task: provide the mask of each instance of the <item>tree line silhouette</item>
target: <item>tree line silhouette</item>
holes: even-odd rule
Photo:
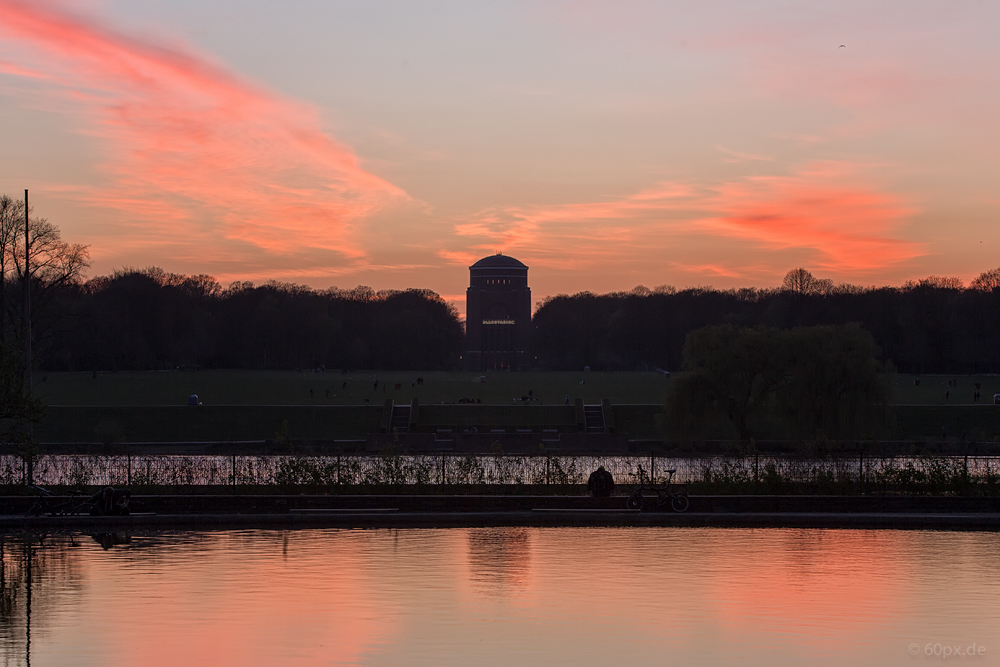
[[[858,324],[871,333],[879,350],[879,358],[903,373],[1000,373],[1000,268],[985,272],[965,287],[958,278],[931,277],[896,287],[866,287],[833,284],[830,280],[817,279],[804,269],[794,269],[787,274],[780,288],[746,288],[722,290],[707,288],[675,289],[668,286],[604,294],[582,293],[552,297],[542,302],[533,319],[534,353],[543,367],[555,369],[582,369],[585,365],[597,370],[660,368],[667,370],[680,369],[686,335],[705,327],[729,324],[737,327],[787,330],[799,327]]]
[[[296,284],[236,282],[225,288],[209,275],[184,276],[151,268],[119,270],[109,276],[62,282],[34,309],[35,356],[38,370],[166,369],[181,366],[276,369],[309,368],[458,369],[463,347],[462,323],[455,309],[429,290],[375,291],[370,288],[316,290]],[[858,324],[873,336],[881,359],[903,373],[1000,372],[1000,270],[993,270],[965,288],[952,279],[931,278],[895,287],[832,286],[799,274],[778,289],[644,288],[606,294],[583,293],[546,298],[533,318],[532,355],[541,369],[574,370],[589,366],[595,370],[680,369],[685,338],[693,331],[716,325],[787,330],[799,327]],[[18,339],[19,299],[7,298],[7,341]],[[7,282],[8,297],[22,293],[15,281]]]
[[[430,290],[375,291],[368,287],[318,290],[295,284],[269,282],[259,285],[240,281],[224,287],[207,275],[185,276],[149,268],[123,270],[82,283],[64,291],[59,320],[39,358],[40,368],[52,370],[84,370],[171,369],[181,367],[268,369],[362,368],[381,369],[439,369],[457,366],[463,330],[455,309]]]
[[[458,369],[463,348],[463,325],[456,310],[430,290],[316,289],[273,281],[258,285],[240,281],[225,287],[209,275],[177,275],[158,268],[125,268],[87,281],[88,246],[63,241],[58,228],[44,219],[30,218],[29,273],[24,271],[23,203],[2,195],[0,205],[0,374],[16,379],[23,349],[23,289],[26,279],[31,286],[33,363],[36,370],[64,371],[170,369],[180,367],[268,369],[317,368]],[[789,330],[804,327],[858,324],[873,336],[883,367],[904,372],[1000,372],[1000,268],[985,272],[966,286],[959,279],[935,276],[896,287],[862,287],[831,282],[800,268],[789,271],[780,287],[727,289],[662,287],[601,294],[587,292],[544,299],[533,316],[529,355],[540,369],[573,370],[588,366],[596,370],[680,369],[685,341],[689,333],[711,326]]]

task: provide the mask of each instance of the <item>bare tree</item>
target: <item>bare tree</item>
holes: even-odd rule
[[[804,294],[828,294],[834,291],[835,287],[831,279],[819,279],[815,277],[806,269],[800,267],[789,271],[785,276],[782,283],[782,290]]]
[[[986,271],[982,273],[970,283],[969,288],[982,291],[991,291],[1000,287],[1000,267]]]
[[[0,344],[5,344],[7,339],[6,328],[6,315],[7,311],[6,294],[6,288],[8,276],[13,273],[12,267],[16,237],[23,223],[24,213],[24,203],[3,194],[0,198]]]
[[[16,268],[19,234],[23,240],[24,203],[3,194],[0,198],[0,439],[7,441],[24,439],[24,423],[37,422],[41,414],[41,404],[28,390],[22,362],[8,343],[7,319],[8,307],[7,284],[18,276]]]
[[[72,244],[62,240],[59,228],[43,218],[34,218],[29,221],[29,274],[27,278],[31,280],[34,287],[42,292],[55,289],[65,284],[76,282],[83,278],[84,272],[89,266],[89,246],[82,244]],[[13,269],[18,280],[24,282],[24,245],[22,236],[15,233],[13,248]]]
[[[89,265],[89,246],[62,241],[59,227],[42,218],[30,218],[28,222],[28,273],[25,272],[24,204],[3,194],[0,198],[0,298],[0,329],[7,354],[11,354],[11,333],[23,332],[23,302],[10,293],[21,294],[21,289],[7,289],[19,285],[22,289],[27,279],[31,286],[33,321],[42,321],[54,297],[63,287],[81,282]],[[45,334],[45,328],[41,327],[33,333],[33,340]],[[22,320],[20,328],[15,324],[18,319]]]
[[[929,288],[934,289],[949,289],[960,290],[965,287],[961,279],[957,277],[941,276],[932,275],[926,278],[915,281],[911,280],[907,281],[903,284],[903,289]]]

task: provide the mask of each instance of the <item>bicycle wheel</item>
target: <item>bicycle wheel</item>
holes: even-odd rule
[[[40,516],[45,513],[45,509],[40,503],[36,502],[30,507],[26,513],[25,517],[35,517]]]
[[[627,499],[626,504],[627,508],[633,510],[641,510],[644,504],[644,500],[643,496],[639,493],[635,493]]]
[[[689,506],[689,500],[687,496],[683,495],[674,496],[671,500],[671,506],[674,511],[679,512],[683,512],[687,510]]]

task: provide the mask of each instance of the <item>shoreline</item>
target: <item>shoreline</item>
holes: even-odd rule
[[[369,510],[330,510],[259,514],[217,513],[183,514],[138,514],[125,517],[102,517],[80,516],[49,517],[0,516],[0,534],[45,530],[75,530],[110,532],[149,529],[220,530],[235,529],[293,529],[332,528],[351,529],[398,528],[543,527],[658,527],[886,529],[978,531],[1000,531],[1000,513],[732,512],[644,512],[622,509],[568,509],[542,508],[508,511],[399,511],[396,507]]]
[[[130,517],[93,517],[86,514],[63,516],[25,516],[38,496],[0,496],[0,532],[59,529],[109,531],[154,528],[201,529],[251,528],[426,528],[503,526],[664,527],[768,527],[970,530],[1000,531],[1000,497],[910,496],[691,495],[689,511],[677,514],[666,508],[626,509],[626,496],[592,497],[580,495],[518,495],[396,494],[338,495],[309,494],[279,495],[239,494],[219,495],[166,494],[132,496]],[[69,500],[65,495],[52,500]]]

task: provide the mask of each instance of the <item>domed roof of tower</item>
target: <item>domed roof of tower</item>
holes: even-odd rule
[[[498,253],[494,255],[488,256],[481,259],[472,265],[469,269],[486,268],[513,268],[528,269],[527,265],[512,257],[504,255]]]

